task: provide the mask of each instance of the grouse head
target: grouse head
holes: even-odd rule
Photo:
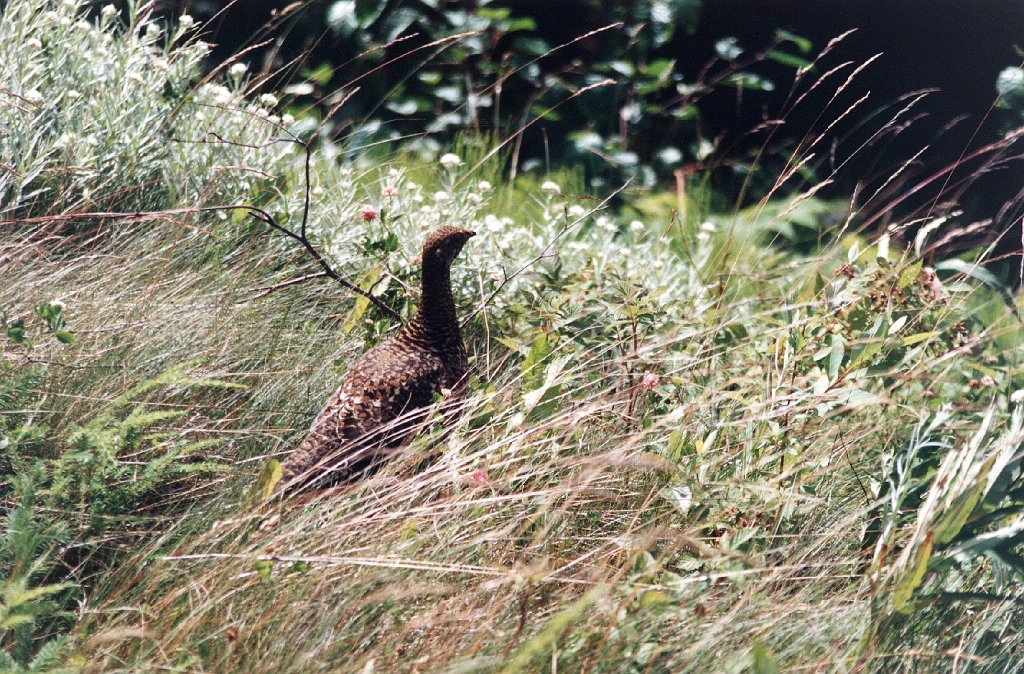
[[[475,236],[475,232],[452,226],[444,226],[430,233],[423,246],[422,259],[424,265],[442,265],[449,268],[451,263],[459,254],[468,239]]]

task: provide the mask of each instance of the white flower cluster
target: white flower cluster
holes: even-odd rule
[[[0,40],[0,81],[9,92],[8,105],[0,106],[0,164],[22,165],[24,147],[35,146],[31,161],[83,167],[75,171],[60,171],[60,183],[47,186],[54,210],[90,198],[99,205],[115,185],[144,207],[159,208],[152,195],[168,193],[164,176],[174,173],[193,177],[195,186],[212,186],[211,199],[248,196],[254,173],[223,169],[227,166],[256,166],[270,174],[278,173],[287,149],[280,145],[258,150],[275,132],[272,100],[265,97],[256,105],[227,87],[212,83],[201,85],[189,96],[210,46],[189,36],[196,22],[188,15],[180,16],[173,29],[148,11],[138,11],[136,31],[125,31],[125,19],[114,3],[104,4],[90,20],[82,13],[86,0],[58,0],[41,12],[36,0],[11,0],[3,11],[4,29],[11,38]],[[30,182],[0,188],[0,201],[13,208],[34,203],[30,196],[39,186]],[[239,144],[183,144],[167,141],[167,118],[175,110],[175,136],[186,140],[212,137],[209,132]],[[34,167],[25,174],[50,175],[54,172]]]
[[[503,280],[502,270],[514,270],[541,254],[558,256],[562,275],[585,278],[598,285],[627,281],[648,288],[651,299],[668,321],[680,321],[695,311],[703,311],[714,298],[710,288],[705,287],[701,268],[711,257],[715,226],[709,222],[697,229],[691,242],[691,254],[681,258],[655,239],[659,226],[635,220],[621,221],[603,211],[595,212],[578,203],[567,204],[555,199],[563,193],[559,184],[549,180],[540,186],[532,204],[509,213],[493,212],[491,205],[494,189],[488,180],[464,181],[452,189],[436,189],[448,183],[447,173],[463,165],[461,158],[446,154],[441,159],[440,185],[426,186],[412,182],[401,168],[344,179],[333,203],[317,219],[326,229],[319,234],[331,243],[331,256],[357,263],[363,242],[383,237],[385,231],[396,234],[402,249],[387,260],[392,273],[413,280],[418,272],[416,259],[425,233],[441,225],[454,224],[480,233],[463,252],[463,262],[455,268],[453,283],[463,282],[462,294],[479,295],[479,275],[495,284]],[[492,306],[496,312],[513,305],[518,293],[532,290],[536,281],[529,271],[508,282]],[[375,218],[364,217],[366,202],[349,195],[370,195]]]

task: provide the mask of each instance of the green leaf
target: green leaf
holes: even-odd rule
[[[903,290],[917,281],[922,269],[923,261],[920,260],[915,263],[903,269],[900,273],[897,284],[898,290]]]
[[[70,345],[75,342],[75,336],[71,333],[66,331],[58,330],[53,333],[57,340],[64,344]]]
[[[27,343],[26,332],[23,319],[16,319],[6,323],[6,334],[8,338],[19,344]]]
[[[751,653],[752,659],[751,670],[752,674],[778,674],[780,670],[775,656],[764,644],[758,643],[753,648]]]
[[[283,472],[280,462],[276,459],[271,459],[263,468],[257,478],[256,482],[250,490],[247,496],[247,500],[251,502],[259,502],[267,499],[273,494],[276,486],[282,478]]]
[[[914,551],[911,566],[900,579],[893,593],[892,604],[895,611],[902,613],[909,613],[909,603],[913,593],[919,586],[926,572],[933,548],[933,538],[929,532],[922,544]]]
[[[784,65],[796,68],[805,68],[812,63],[805,58],[772,49],[765,54],[768,59]]]
[[[903,346],[910,346],[930,339],[940,334],[940,331],[931,331],[927,332],[917,333],[906,337],[902,340]]]
[[[353,309],[347,317],[341,329],[343,334],[348,335],[357,327],[370,305],[370,300],[366,297],[362,295],[357,295]],[[378,265],[366,273],[363,280],[359,284],[361,288],[368,292],[377,282],[380,278],[383,272],[383,265]]]
[[[936,271],[951,271],[959,273],[976,280],[995,289],[1006,292],[1005,285],[991,272],[987,269],[977,264],[964,261],[959,259],[955,258],[943,261],[935,265]]]
[[[845,354],[845,348],[842,336],[838,334],[833,334],[832,337],[831,351],[829,359],[829,376],[831,381],[835,381],[838,377],[839,373],[842,369],[842,365]]]
[[[788,31],[779,29],[775,33],[776,37],[781,41],[787,41],[792,43],[797,46],[798,50],[805,54],[809,53],[813,47],[813,43],[808,39],[804,37]]]
[[[270,560],[261,560],[254,562],[253,567],[258,574],[261,580],[265,584],[270,584],[274,563]]]

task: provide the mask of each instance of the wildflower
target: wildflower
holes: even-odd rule
[[[486,180],[482,180],[477,183],[477,188],[480,193],[486,193],[490,192],[493,188],[492,184]]]
[[[437,191],[433,196],[434,201],[439,203],[443,203],[448,201],[450,197],[447,192],[441,191]]]
[[[1011,394],[1010,398],[1011,402],[1019,404],[1019,403],[1024,402],[1024,389],[1018,389]]]
[[[379,213],[378,209],[372,205],[364,205],[361,211],[361,217],[363,221],[367,222],[371,222],[377,218]]]
[[[398,189],[393,185],[389,184],[384,186],[381,193],[382,197],[388,198],[397,197],[398,195]]]
[[[324,188],[318,185],[312,189],[312,195],[318,197],[323,196],[325,192]]]
[[[79,140],[78,135],[72,132],[63,132],[56,142],[56,145],[65,149],[69,149],[77,144]]]
[[[229,76],[235,79],[239,79],[246,73],[248,69],[248,65],[241,62],[239,62],[234,64],[230,67],[228,72]]]
[[[159,37],[162,31],[159,25],[152,22],[147,24],[146,23],[145,37],[149,39],[155,39]]]
[[[188,14],[182,14],[178,20],[179,29],[184,32],[188,30],[193,27],[195,22],[193,18]]]
[[[478,194],[474,193],[470,193],[466,198],[469,203],[473,205],[479,205],[482,201],[482,197]]]
[[[269,109],[272,109],[278,105],[278,101],[277,97],[270,93],[264,93],[259,97],[259,101],[261,105]]]
[[[451,170],[461,165],[463,160],[453,153],[446,153],[439,160],[442,165],[445,169]]]
[[[658,386],[660,382],[659,376],[655,373],[648,372],[643,376],[641,384],[644,389],[648,390],[652,390]]]
[[[67,90],[66,97],[72,100],[76,100],[81,98],[81,93],[76,90]]]
[[[32,37],[26,40],[26,46],[31,48],[37,50],[42,48],[42,42],[38,38]]]
[[[492,214],[487,214],[484,218],[483,224],[489,232],[496,232],[500,231],[504,228],[503,224],[499,218]]]
[[[232,93],[225,86],[214,84],[206,84],[199,88],[199,93],[211,100],[215,104],[222,105],[226,105],[232,101]]]
[[[66,308],[66,304],[61,300],[51,300],[48,305],[58,311],[64,311]]]
[[[629,229],[633,232],[641,232],[646,228],[642,222],[634,220],[629,225]]]
[[[989,375],[983,375],[980,380],[980,383],[984,386],[988,388],[993,388],[996,384],[993,378]]]
[[[295,121],[293,115],[289,114],[284,114],[281,119],[282,123],[287,126],[292,125]]]
[[[470,476],[475,485],[479,487],[486,486],[490,483],[486,472],[480,469],[477,469],[472,472]]]
[[[583,218],[586,214],[586,209],[578,204],[574,204],[568,208],[568,214],[571,218],[576,219]]]
[[[118,12],[116,6],[112,4],[108,4],[103,7],[101,11],[101,15],[103,19],[109,19],[115,16]]]
[[[939,302],[944,305],[947,301],[945,293],[942,284],[933,268],[927,267],[921,270],[921,277],[923,284],[925,297],[928,302]]]
[[[561,187],[556,183],[552,181],[545,181],[540,188],[542,191],[553,195],[561,193]]]

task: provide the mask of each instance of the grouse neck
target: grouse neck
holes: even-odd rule
[[[442,263],[425,263],[422,269],[422,298],[421,305],[412,322],[422,332],[422,336],[435,347],[446,348],[461,341],[458,327],[455,304],[450,282],[450,266]]]

